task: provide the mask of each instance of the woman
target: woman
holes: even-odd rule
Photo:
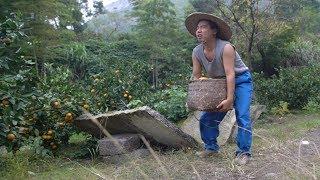
[[[217,138],[219,134],[219,124],[227,113],[234,105],[238,127],[237,142],[238,149],[236,151],[236,162],[242,165],[247,163],[250,159],[251,155],[252,133],[252,127],[250,117],[250,105],[253,88],[251,75],[248,68],[244,63],[232,44],[229,41],[232,35],[230,28],[226,22],[219,18],[210,14],[197,12],[188,16],[185,22],[186,27],[191,34],[197,38],[200,44],[195,47],[192,54],[193,70],[193,76],[196,80],[200,78],[202,69],[205,70],[209,78],[218,78],[225,77],[227,82],[227,98],[218,105],[219,112],[202,112],[200,120],[200,131],[201,137],[205,145],[204,150],[197,154],[201,157],[206,157],[217,154],[219,150],[219,147],[217,143]]]

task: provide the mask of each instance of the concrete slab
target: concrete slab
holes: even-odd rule
[[[147,106],[137,108],[128,110],[111,112],[106,114],[102,114],[94,116],[110,134],[114,135],[119,134],[131,133],[136,134],[141,134],[152,143],[160,144],[165,146],[178,148],[185,147],[196,147],[198,144],[196,140],[191,136],[185,133],[179,128],[174,124],[169,121],[163,116],[161,114]],[[82,115],[76,119],[74,123],[78,127],[82,130],[87,132],[99,138],[103,138],[104,136],[100,130],[95,124],[91,122],[90,118],[86,115]]]

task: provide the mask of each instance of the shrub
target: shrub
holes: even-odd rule
[[[281,67],[286,67],[285,64],[284,60],[288,58],[291,53],[289,48],[287,48],[288,44],[289,44],[295,41],[296,39],[297,34],[295,30],[289,27],[285,27],[284,30],[274,36],[270,37],[267,37],[263,40],[258,43],[257,47],[259,52],[261,56],[261,63],[262,69],[261,69],[264,73],[265,75],[270,76],[278,73],[277,70]]]
[[[279,115],[282,116],[291,112],[289,111],[288,107],[288,103],[283,101],[281,101],[280,100],[279,105],[276,106],[271,108],[271,113],[275,115]]]
[[[320,100],[316,100],[316,99],[311,98],[307,101],[309,102],[303,107],[303,111],[304,110],[308,112],[315,113],[319,113],[320,111]]]
[[[320,64],[320,40],[316,40],[319,42],[313,42],[304,37],[303,38],[299,38],[295,41],[288,44],[287,48],[290,52],[290,55],[285,59],[285,63],[287,67],[298,66],[319,66]],[[316,35],[312,38],[317,39]]]
[[[69,145],[64,148],[63,151],[60,151],[60,154],[65,157],[74,158],[96,158],[98,153],[97,144],[97,139],[93,137],[92,136],[92,135],[82,132],[79,133],[73,132],[69,139]]]
[[[274,76],[270,78],[266,78],[259,74],[254,74],[255,84],[255,90],[257,95],[257,99],[260,103],[268,105],[269,107],[273,107],[281,101],[287,102],[289,105],[289,109],[300,109],[305,106],[310,98],[316,98],[320,96],[320,81],[319,77],[320,73],[320,66],[316,66],[312,67],[290,68],[280,70],[279,77]]]
[[[153,108],[158,111],[165,116],[170,120],[174,122],[178,122],[177,121],[187,117],[187,109],[185,106],[187,95],[186,89],[181,87],[176,86],[172,87],[172,88],[160,91],[154,94],[151,98],[152,100],[148,102],[151,107],[155,107]]]

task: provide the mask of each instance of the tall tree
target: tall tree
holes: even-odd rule
[[[275,16],[272,15],[272,9],[273,5],[271,1],[257,0],[238,0],[234,1],[230,4],[226,4],[226,2],[219,0],[215,0],[217,7],[218,12],[231,24],[234,29],[235,39],[237,43],[244,42],[245,52],[245,58],[249,67],[252,68],[253,54],[254,48],[259,41],[270,33],[272,28],[274,33],[280,30],[276,27],[280,27],[281,22],[275,20]]]
[[[95,10],[94,15],[103,14],[104,13],[104,9],[103,2],[101,1],[95,1],[93,5],[93,6]]]
[[[153,84],[155,88],[158,87],[159,75],[160,71],[162,73],[168,63],[164,61],[169,59],[168,49],[176,43],[174,38],[177,37],[178,24],[174,7],[174,4],[169,0],[131,0],[131,2],[134,6],[132,16],[137,18],[137,23],[135,27],[137,35],[139,42],[143,44],[150,53],[150,63],[152,64],[153,76]]]
[[[294,19],[299,16],[299,12],[304,8],[309,8],[320,11],[320,1],[316,0],[276,0],[275,3],[274,13],[283,18],[290,20]]]
[[[294,27],[295,25],[300,31],[301,35],[308,33],[317,34],[320,32],[320,23],[319,19],[320,15],[320,1],[316,0],[276,0],[274,13],[280,18],[292,23]]]
[[[214,12],[216,6],[216,2],[214,2],[211,0],[190,0],[190,3],[193,7],[195,11],[200,12],[210,13]]]

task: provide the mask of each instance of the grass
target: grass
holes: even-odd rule
[[[195,156],[195,149],[186,149],[177,151],[161,152],[157,152],[157,156],[165,166],[165,170],[171,179],[246,179],[251,178],[264,179],[272,177],[268,179],[315,179],[320,177],[320,157],[311,151],[305,151],[301,149],[302,154],[298,155],[300,139],[311,131],[315,130],[320,131],[320,114],[292,114],[281,118],[272,117],[272,123],[267,120],[256,122],[254,130],[253,157],[253,161],[246,166],[238,166],[234,163],[233,154],[236,148],[236,144],[228,144],[222,147],[220,155],[214,158],[200,159]],[[118,159],[110,160],[103,160],[100,158],[93,160],[71,160],[66,158],[42,159],[26,160],[25,156],[10,157],[8,162],[11,166],[5,167],[11,169],[0,170],[0,176],[4,179],[97,179],[101,178],[110,179],[141,179],[145,178],[158,179],[166,179],[168,178],[155,159],[151,156],[141,159],[132,157],[124,161]],[[320,141],[317,135],[313,140],[320,145]]]
[[[285,141],[289,139],[293,139],[297,138],[307,132],[320,127],[320,116],[319,114],[315,114],[309,115],[304,114],[298,115],[290,114],[286,116],[278,118],[276,117],[272,117],[275,118],[275,122],[271,123],[266,123],[268,122],[257,124],[256,125],[256,129],[261,131],[266,131],[270,134],[269,135],[273,137],[279,141]]]
[[[89,172],[92,171],[93,165],[89,164],[81,163],[86,165],[82,165],[75,161],[68,161],[64,159],[57,159],[51,162],[50,163],[48,168],[47,166],[47,170],[39,173],[36,172],[36,175],[32,176],[28,176],[32,179],[80,179],[84,179],[82,180],[89,179],[95,179],[98,177],[92,173]]]

